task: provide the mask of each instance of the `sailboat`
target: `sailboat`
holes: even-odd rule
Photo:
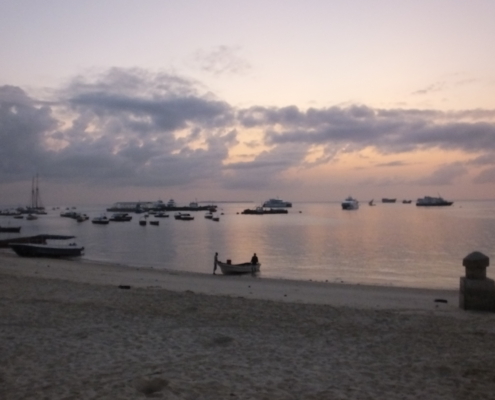
[[[42,204],[41,199],[39,188],[39,178],[37,173],[36,175],[32,180],[31,197],[31,201],[30,205],[23,210],[23,212],[31,215],[36,214],[47,214],[45,208]]]

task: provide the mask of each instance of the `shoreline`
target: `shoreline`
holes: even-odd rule
[[[252,299],[278,301],[291,303],[322,304],[340,307],[344,306],[358,308],[385,309],[407,309],[430,310],[439,308],[452,310],[458,308],[459,296],[458,290],[365,285],[315,281],[306,281],[272,278],[262,278],[250,275],[236,276],[227,276],[218,271],[216,275],[191,272],[128,266],[121,264],[74,259],[23,258],[10,251],[0,251],[0,273],[7,273],[19,276],[25,276],[72,281],[82,283],[116,286],[123,285],[138,288],[157,288],[179,292],[187,291],[209,295],[218,295],[242,297]]]

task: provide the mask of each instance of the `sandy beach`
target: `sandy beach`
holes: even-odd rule
[[[0,399],[137,399],[141,398],[186,399],[495,399],[495,314],[459,310],[457,291],[431,290],[275,280],[249,276],[233,277],[144,269],[78,260],[28,259],[19,257],[8,250],[1,250],[0,260]]]

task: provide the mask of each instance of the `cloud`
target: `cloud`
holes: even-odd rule
[[[268,145],[281,145],[292,143],[321,145],[346,146],[346,151],[357,151],[367,147],[371,147],[384,154],[409,152],[424,149],[458,150],[472,152],[495,150],[495,124],[491,121],[465,121],[468,115],[474,120],[477,113],[464,112],[457,121],[454,114],[432,110],[376,109],[360,105],[355,105],[344,108],[334,107],[323,109],[311,109],[301,112],[297,107],[273,108],[254,107],[238,111],[238,117],[241,124],[248,128],[258,127],[266,129],[265,139]],[[494,112],[486,112],[491,117]]]
[[[468,169],[464,165],[460,163],[454,163],[446,165],[440,167],[431,174],[431,175],[421,179],[414,181],[415,184],[424,185],[441,186],[448,185],[452,185],[456,179],[468,173]]]
[[[495,183],[495,167],[491,167],[484,170],[479,173],[473,180],[474,183],[481,184],[491,184]]]
[[[92,185],[168,187],[206,183],[228,189],[242,188],[260,190],[276,185],[291,185],[288,172],[311,168],[337,160],[341,154],[357,153],[368,148],[378,153],[396,156],[396,161],[375,164],[380,167],[395,167],[408,165],[400,160],[402,155],[418,151],[435,149],[460,152],[472,155],[470,166],[491,165],[491,155],[495,149],[495,110],[465,110],[453,112],[410,109],[380,109],[362,105],[301,109],[293,105],[282,107],[267,107],[257,106],[237,109],[213,95],[199,82],[172,74],[134,69],[114,69],[75,77],[66,85],[53,91],[54,98],[38,99],[29,96],[21,87],[0,86],[0,183],[29,179],[36,172],[48,179],[59,182],[88,183]],[[430,176],[415,183],[438,185],[451,184],[467,173],[467,166],[452,164],[441,167]],[[240,142],[255,152],[245,162],[231,163],[231,152]],[[476,178],[479,183],[490,182],[490,170],[485,170]],[[263,134],[246,136],[243,132],[249,129]]]
[[[194,83],[174,76],[159,74],[154,75],[138,70],[118,70],[114,69],[91,79],[79,77],[59,91],[58,110],[47,107],[35,107],[36,102],[20,89],[7,86],[0,88],[0,133],[2,142],[0,178],[3,182],[29,176],[36,170],[57,180],[71,179],[75,182],[80,181],[110,185],[164,185],[187,184],[217,173],[222,169],[222,160],[228,155],[228,147],[235,139],[236,134],[226,130],[225,126],[232,126],[232,108],[226,103],[200,93]]]
[[[209,51],[205,51],[201,50],[196,52],[195,57],[196,62],[203,71],[216,75],[233,74],[238,75],[242,75],[248,72],[251,68],[250,63],[245,59],[239,55],[241,50],[239,47],[222,45],[216,47]]]
[[[412,93],[414,95],[425,95],[430,94],[433,92],[438,92],[442,91],[445,87],[445,82],[437,82],[433,84],[432,84],[427,87],[423,89],[418,90]]]
[[[376,164],[377,167],[393,167],[410,165],[410,163],[406,163],[402,161],[391,161],[393,162],[381,163]]]

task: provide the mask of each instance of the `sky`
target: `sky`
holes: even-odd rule
[[[350,194],[362,202],[385,197],[414,200],[427,195],[458,199],[495,199],[495,53],[493,49],[495,2],[488,0],[377,0],[373,1],[293,0],[244,1],[92,0],[2,0],[0,12],[0,205],[24,205],[29,203],[32,178],[38,173],[43,203],[47,205],[111,204],[118,201],[147,201],[175,199],[179,203],[214,200],[249,201],[259,202],[275,197],[290,201],[341,201]]]

